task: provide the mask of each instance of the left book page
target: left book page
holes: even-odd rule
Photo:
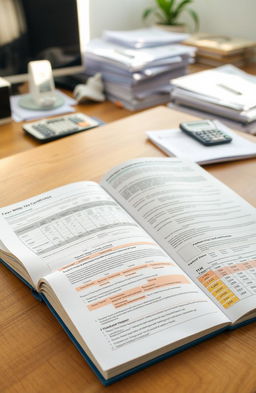
[[[94,249],[96,253],[108,246],[110,239],[115,238],[116,244],[122,242],[119,238],[125,239],[127,230],[137,226],[129,216],[120,207],[98,184],[91,182],[80,182],[67,185],[36,196],[16,204],[1,208],[0,225],[0,257],[36,289],[39,279],[65,265],[75,262],[79,259],[86,256],[88,251]]]

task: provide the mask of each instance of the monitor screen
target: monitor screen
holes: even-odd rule
[[[18,82],[27,80],[27,67],[29,61],[46,59],[50,61],[53,70],[55,75],[65,75],[80,71],[82,70],[82,66],[79,31],[77,0],[0,0],[0,75],[12,82]]]

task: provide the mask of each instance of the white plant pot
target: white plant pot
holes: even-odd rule
[[[169,32],[185,33],[187,32],[187,28],[186,25],[167,25],[159,24],[155,24],[156,27]]]

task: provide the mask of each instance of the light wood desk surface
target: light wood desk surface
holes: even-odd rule
[[[230,332],[226,332],[120,381],[107,388],[103,387],[46,306],[35,299],[28,288],[0,263],[0,393],[99,393],[105,391],[113,393],[158,393],[162,392],[189,393],[256,393],[256,325],[251,324]],[[111,167],[127,159],[145,156],[162,156],[164,155],[145,138],[145,130],[175,127],[182,120],[191,120],[196,118],[162,107],[158,107],[99,128],[65,138],[0,160],[1,194],[0,193],[1,206],[9,204],[67,183],[82,180],[98,180]],[[256,207],[256,159],[251,159],[208,166],[207,170],[235,190]]]
[[[41,145],[42,143],[24,133],[22,129],[22,122],[14,122],[0,126],[0,159],[20,152],[28,150]],[[75,108],[77,112],[82,112],[88,115],[97,117],[107,123],[124,118],[133,114],[133,112],[123,108],[118,107],[109,101],[106,101],[102,103],[96,103],[77,105]],[[196,63],[189,66],[189,72],[191,73],[208,69],[210,67]],[[252,63],[242,68],[244,71],[256,75],[256,63]],[[26,86],[22,86],[21,92],[27,92]],[[72,96],[72,92],[64,91],[67,94]]]
[[[0,159],[17,153],[31,149],[38,146],[40,146],[43,144],[27,134],[22,130],[22,122],[17,122],[11,121],[13,122],[0,126]],[[93,103],[85,105],[75,105],[76,112],[81,112],[85,113],[90,116],[94,116],[107,123],[129,116],[131,112],[125,109],[118,107],[112,103],[108,101],[101,103]],[[71,95],[71,92],[65,92],[70,95]]]

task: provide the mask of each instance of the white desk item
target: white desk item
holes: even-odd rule
[[[95,75],[89,78],[86,84],[79,84],[75,87],[74,92],[74,96],[78,103],[82,103],[88,101],[102,102],[105,100],[105,96],[103,92],[104,91],[104,87],[100,73],[96,73]]]
[[[36,110],[45,110],[54,109],[64,104],[64,99],[60,96],[56,95],[54,82],[53,78],[51,65],[48,60],[42,60],[38,61],[32,61],[28,63],[29,89],[30,93],[21,97],[19,101],[19,105],[25,109]]]
[[[168,155],[174,155],[180,158],[192,161],[202,165],[220,162],[244,159],[254,157],[256,156],[256,144],[240,136],[221,123],[215,120],[215,122],[219,128],[232,137],[232,142],[227,144],[206,147],[191,138],[185,134],[179,129],[171,129],[148,131],[147,134],[148,138],[163,151]]]

